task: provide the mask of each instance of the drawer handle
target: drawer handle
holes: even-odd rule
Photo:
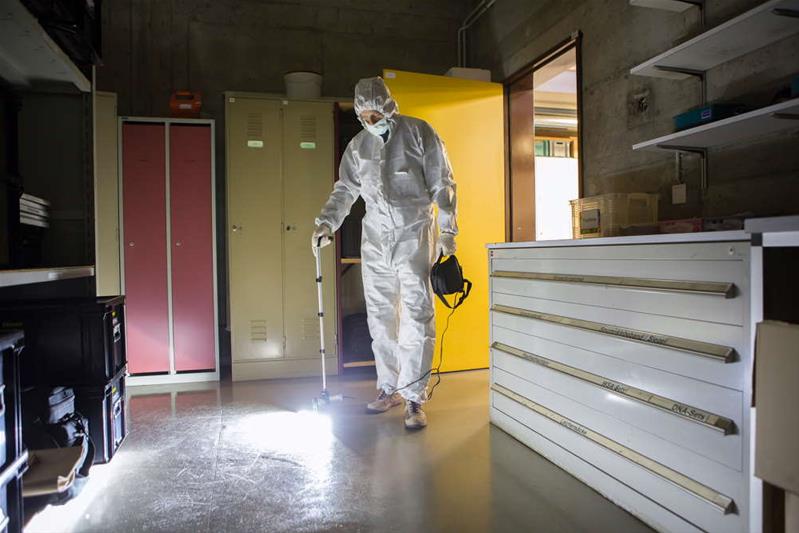
[[[678,486],[692,495],[709,504],[715,509],[725,515],[734,510],[734,502],[731,498],[648,457],[576,422],[501,385],[494,383],[491,387],[494,391],[530,409],[540,415],[610,451],[632,462],[653,474]]]
[[[502,305],[494,305],[491,310],[503,313],[585,330],[651,345],[665,347],[709,358],[726,363],[731,362],[735,354],[735,350],[730,347],[667,335],[637,330],[579,319],[544,313]]]
[[[725,298],[732,298],[735,294],[735,287],[734,283],[717,282],[666,280],[640,278],[588,275],[579,275],[507,271],[494,271],[491,276],[495,278],[503,278],[533,280],[569,283],[604,285],[624,288],[639,289],[721,296]]]
[[[727,435],[734,431],[735,425],[733,421],[725,417],[634,387],[546,358],[501,343],[495,342],[491,347],[505,353],[587,382],[620,395],[640,402],[679,417],[686,419]]]

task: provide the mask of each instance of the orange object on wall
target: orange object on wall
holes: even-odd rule
[[[170,112],[172,117],[189,118],[199,118],[202,104],[201,93],[188,91],[176,91],[170,98]]]

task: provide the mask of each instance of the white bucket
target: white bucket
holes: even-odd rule
[[[318,73],[303,71],[285,73],[284,78],[287,97],[297,99],[319,98],[321,96],[322,76]]]

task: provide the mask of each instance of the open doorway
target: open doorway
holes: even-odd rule
[[[580,196],[581,173],[579,161],[580,145],[580,90],[579,37],[564,42],[508,79],[505,84],[507,129],[507,141],[508,218],[507,232],[509,241],[524,241],[566,239],[572,238],[572,226],[570,201]]]

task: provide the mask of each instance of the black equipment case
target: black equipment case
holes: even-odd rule
[[[88,419],[89,433],[95,447],[95,463],[103,464],[110,461],[123,441],[127,433],[125,406],[125,382],[126,366],[114,378],[103,385],[85,386],[78,386],[74,387],[76,398],[76,410]]]
[[[25,356],[23,360],[22,380],[24,385],[47,386],[100,385],[108,383],[126,366],[124,307],[124,295],[110,297],[12,301],[0,303],[0,326],[24,330],[26,342]]]

